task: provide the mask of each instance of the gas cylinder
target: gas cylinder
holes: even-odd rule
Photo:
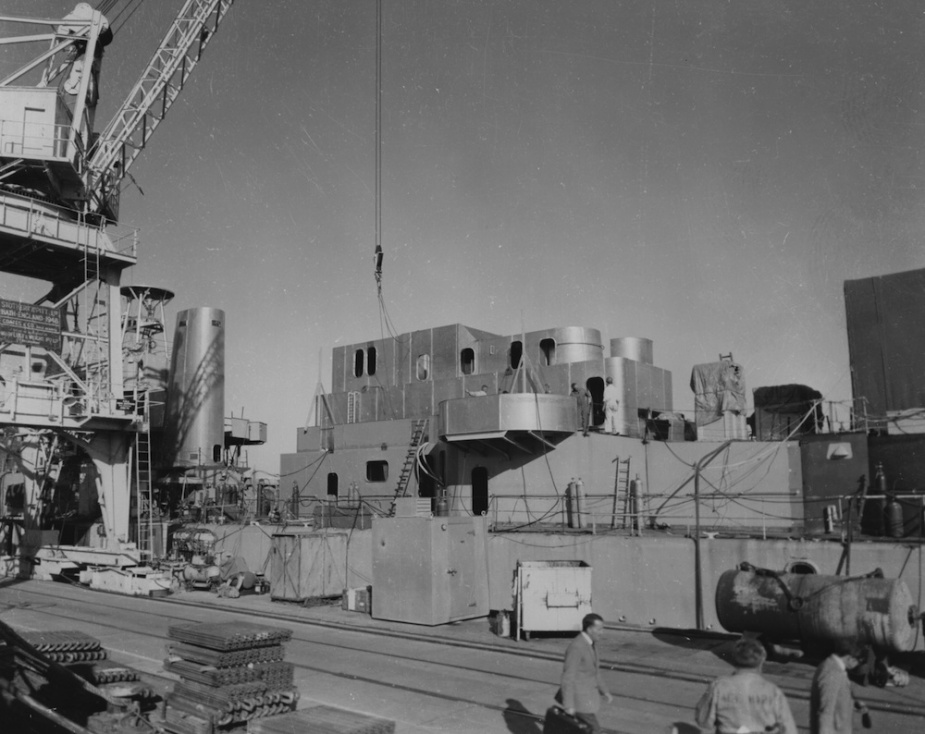
[[[895,538],[901,538],[904,534],[904,523],[903,510],[902,506],[895,497],[890,496],[886,504],[885,511],[885,517],[886,531],[889,536]]]
[[[434,505],[434,515],[438,517],[444,517],[449,515],[447,493],[446,488],[440,488],[437,493]]]
[[[844,639],[854,639],[883,651],[900,652],[911,650],[915,642],[918,612],[907,586],[902,580],[873,577],[850,578],[824,575],[778,573],[754,569],[727,571],[721,575],[716,588],[716,612],[721,625],[729,632],[751,632],[764,634],[769,640],[826,643]]]
[[[875,493],[881,495],[886,495],[888,490],[888,486],[884,471],[882,462],[877,462],[874,485]]]
[[[577,483],[574,476],[566,487],[565,506],[567,522],[567,527],[572,528],[580,526],[576,523],[577,507]]]
[[[576,525],[577,528],[582,528],[582,504],[583,484],[582,480],[579,476],[575,482],[575,492],[574,496]]]
[[[877,462],[874,480],[872,484],[873,492],[878,497],[867,502],[862,519],[862,531],[868,534],[882,537],[885,533],[884,521],[885,519],[886,501],[884,497],[887,493],[887,481],[883,468],[882,462]]]
[[[500,636],[503,638],[509,638],[511,635],[510,616],[508,611],[504,610],[501,613]]]
[[[630,482],[629,493],[629,502],[628,511],[631,517],[631,526],[635,529],[639,529],[640,525],[638,521],[642,510],[641,499],[643,488],[643,484],[639,474],[636,474],[635,479]]]

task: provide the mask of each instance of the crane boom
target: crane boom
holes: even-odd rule
[[[94,146],[89,159],[87,188],[90,210],[114,220],[118,218],[118,204],[120,184],[128,169],[144,148],[151,135],[181,92],[189,76],[234,0],[187,0],[142,75]]]

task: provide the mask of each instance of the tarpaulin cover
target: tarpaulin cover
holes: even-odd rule
[[[768,412],[781,413],[805,413],[809,411],[814,401],[821,400],[823,394],[807,386],[798,384],[781,385],[757,388],[753,390],[754,405],[756,409],[760,408]]]
[[[717,362],[693,366],[690,385],[695,395],[695,421],[698,426],[712,423],[726,412],[745,413],[746,407],[744,369],[728,359]]]
[[[854,399],[866,398],[868,415],[884,416],[886,412],[925,407],[925,269],[844,282],[850,365]]]
[[[807,386],[798,384],[785,385],[756,388],[753,392],[755,412],[753,429],[758,440],[765,441],[792,440],[801,436],[815,433],[823,427],[823,414],[820,401],[822,397],[821,393]]]

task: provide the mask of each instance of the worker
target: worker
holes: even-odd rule
[[[736,669],[732,674],[720,677],[713,681],[696,706],[695,712],[697,724],[707,732],[718,734],[757,734],[761,732],[774,732],[778,734],[797,734],[797,728],[788,703],[780,689],[761,675],[761,669],[766,657],[765,648],[757,641],[750,638],[741,638],[734,644],[732,662]]]
[[[468,396],[473,397],[487,396],[489,389],[488,385],[482,385],[480,390],[469,391],[469,390],[466,391]]]
[[[621,393],[614,382],[612,377],[607,377],[603,396],[605,411],[605,432],[615,435],[619,435],[620,431],[619,413]]]
[[[871,722],[870,715],[865,705],[853,697],[848,672],[858,666],[861,660],[865,657],[866,649],[854,639],[838,640],[833,651],[817,668],[812,681],[810,696],[810,727],[812,734],[850,734],[852,730],[854,711],[861,712],[863,728],[870,728]]]
[[[612,695],[604,682],[599,669],[599,660],[596,644],[601,640],[604,630],[604,622],[600,614],[590,613],[583,617],[582,630],[571,642],[566,651],[560,689],[556,698],[562,705],[566,713],[580,720],[590,727],[590,734],[599,734],[603,731],[597,717],[597,713],[600,709],[602,696],[609,704],[613,699]]]
[[[584,436],[588,436],[590,424],[591,395],[587,388],[579,388],[577,383],[571,383],[571,394],[576,401],[578,413],[579,426],[582,431]]]

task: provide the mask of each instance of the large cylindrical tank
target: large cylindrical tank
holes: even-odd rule
[[[165,423],[165,440],[169,464],[174,467],[185,467],[215,464],[221,461],[224,442],[224,356],[225,314],[221,309],[202,307],[185,310],[178,314],[173,346],[167,402],[167,415]]]
[[[853,639],[881,650],[899,652],[911,650],[915,642],[918,612],[907,586],[902,580],[869,577],[855,578],[809,574],[771,574],[733,569],[721,574],[716,591],[716,610],[719,621],[728,632],[759,632],[772,640],[827,643],[842,639]]]
[[[653,341],[647,338],[635,337],[623,337],[610,339],[610,357],[621,357],[646,364],[653,365]]]

